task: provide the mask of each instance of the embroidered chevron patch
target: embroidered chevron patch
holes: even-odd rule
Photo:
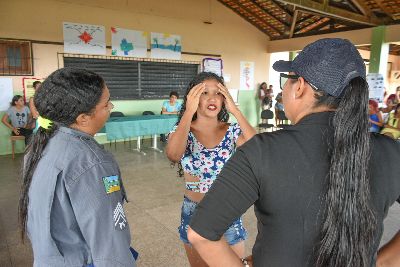
[[[127,222],[126,217],[124,212],[123,207],[119,201],[113,213],[114,221],[114,225],[115,229],[120,230],[122,230],[126,228]]]

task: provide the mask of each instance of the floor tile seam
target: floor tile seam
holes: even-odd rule
[[[6,240],[6,247],[8,255],[9,262],[12,267],[14,267],[14,266],[11,255],[10,250],[7,239]]]
[[[144,210],[145,213],[159,223],[160,226],[165,229],[170,233],[174,235],[176,234],[176,231],[173,231],[171,230],[167,227],[156,217],[150,214],[152,213],[148,212],[148,210]]]
[[[139,209],[146,212],[146,213],[151,214],[146,211],[152,210],[157,208],[161,208],[169,205],[167,204],[163,205],[162,205],[155,207],[140,207],[138,206]]]

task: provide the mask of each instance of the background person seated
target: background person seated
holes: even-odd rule
[[[177,100],[179,97],[178,93],[175,91],[171,91],[169,95],[169,100],[163,102],[162,109],[162,114],[178,114],[179,110],[180,111],[182,104],[177,101]]]
[[[396,96],[396,94],[390,94],[386,100],[386,106],[385,108],[381,108],[381,111],[384,113],[389,113],[393,110],[394,110],[397,104],[398,104]]]
[[[390,113],[386,124],[384,124],[384,127],[380,133],[388,136],[394,139],[396,139],[400,138],[400,104],[397,104],[397,105],[394,111]]]
[[[182,104],[181,103],[177,101],[179,97],[179,94],[175,91],[171,91],[169,95],[170,96],[169,100],[163,102],[161,114],[165,115],[172,114],[178,114],[182,106]],[[160,141],[165,142],[166,142],[166,139],[165,134],[161,134],[160,137]]]
[[[379,133],[383,124],[383,118],[381,112],[379,111],[378,104],[379,103],[372,99],[370,99],[369,102],[369,120],[370,130],[368,131],[372,132]]]
[[[18,136],[20,135],[25,136],[25,144],[28,144],[30,137],[32,133],[32,118],[31,113],[29,109],[25,104],[22,95],[15,95],[12,99],[10,108],[7,111],[3,116],[2,119],[3,124],[7,126],[12,132],[11,134],[14,136]]]

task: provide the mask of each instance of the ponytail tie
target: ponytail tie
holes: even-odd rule
[[[52,126],[53,122],[51,120],[44,118],[41,116],[39,116],[37,120],[37,121],[39,125],[39,127],[41,127],[47,130]]]

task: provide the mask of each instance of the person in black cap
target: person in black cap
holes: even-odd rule
[[[188,234],[190,242],[209,266],[359,266],[400,266],[400,230],[393,240],[377,253],[383,230],[383,222],[390,206],[400,197],[400,144],[386,137],[368,132],[368,88],[364,62],[354,45],[346,39],[320,39],[309,45],[292,61],[277,61],[272,67],[282,74],[280,82],[286,116],[295,124],[283,130],[257,135],[240,147],[225,166],[210,190],[198,206],[192,218]],[[235,218],[246,211],[253,203],[258,223],[258,233],[251,256],[241,261],[220,237]]]

